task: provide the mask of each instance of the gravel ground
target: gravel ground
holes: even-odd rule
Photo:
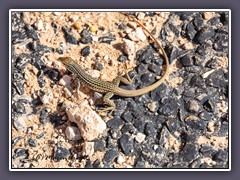
[[[61,63],[57,61],[58,57],[69,56],[76,60],[89,74],[102,80],[111,81],[119,75],[123,74],[123,63],[131,70],[130,77],[135,76],[134,82],[131,86],[121,85],[122,88],[133,89],[141,88],[151,84],[160,78],[165,66],[164,61],[152,43],[135,23],[128,21],[123,14],[116,12],[12,12],[12,34],[11,38],[12,50],[12,150],[12,168],[229,168],[228,141],[229,122],[228,109],[228,43],[229,21],[228,12],[136,12],[132,13],[153,35],[159,39],[168,55],[171,64],[170,75],[163,84],[156,89],[139,97],[129,98],[114,96],[113,99],[116,104],[116,108],[112,114],[99,115],[97,110],[101,107],[101,95],[82,85],[78,88],[76,78],[69,73]]]

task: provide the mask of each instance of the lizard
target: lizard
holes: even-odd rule
[[[122,82],[126,84],[132,84],[133,80],[129,77],[128,72],[125,73],[126,78],[122,77],[124,76],[119,76],[111,82],[98,79],[91,76],[84,71],[77,62],[70,57],[59,57],[58,60],[59,61],[65,66],[67,70],[76,75],[78,79],[79,80],[89,88],[100,93],[106,94],[103,97],[103,103],[109,106],[105,108],[100,111],[101,112],[110,111],[112,112],[115,108],[116,106],[112,99],[111,101],[110,99],[113,95],[117,95],[123,97],[133,97],[142,95],[149,92],[153,90],[162,84],[169,74],[169,61],[166,53],[164,49],[156,38],[137,20],[129,15],[125,13],[124,13],[129,19],[133,21],[145,31],[150,37],[158,46],[160,48],[159,50],[159,54],[161,49],[161,51],[165,60],[165,62],[166,68],[164,73],[160,79],[154,83],[146,87],[140,88],[142,89],[130,90],[124,89],[119,87],[120,82]]]

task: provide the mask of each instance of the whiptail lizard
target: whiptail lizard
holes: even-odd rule
[[[165,60],[166,66],[165,72],[162,76],[161,79],[149,86],[145,87],[141,89],[133,90],[128,90],[120,88],[119,87],[120,82],[122,82],[126,84],[130,84],[133,82],[132,81],[128,75],[128,73],[126,73],[126,78],[120,76],[113,80],[113,82],[103,81],[99,79],[92,77],[85,72],[78,64],[78,63],[69,57],[62,57],[58,58],[59,62],[60,60],[70,72],[76,75],[79,80],[93,90],[105,94],[103,98],[103,102],[110,106],[100,111],[102,112],[110,110],[113,111],[115,108],[115,103],[111,100],[109,99],[114,95],[116,95],[126,97],[132,97],[142,95],[151,91],[158,87],[166,78],[169,74],[169,61],[165,51],[156,38],[138,21],[132,17],[126,14],[129,18],[129,19],[135,21],[140,27],[144,29],[151,38],[159,47],[162,53]]]

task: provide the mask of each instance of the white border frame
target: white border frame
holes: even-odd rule
[[[9,171],[231,171],[231,10],[229,9],[10,9],[9,12],[9,92],[10,90],[9,97]],[[80,169],[63,168],[59,169],[55,168],[49,168],[43,169],[45,168],[39,169],[31,168],[21,169],[13,168],[11,167],[12,163],[11,164],[12,159],[11,154],[12,154],[11,143],[11,137],[12,125],[11,121],[12,105],[11,93],[12,94],[11,80],[12,68],[11,70],[12,61],[11,46],[12,48],[11,39],[12,35],[11,20],[11,13],[16,11],[27,12],[52,12],[57,11],[57,12],[61,11],[70,12],[117,12],[140,11],[150,11],[173,12],[179,11],[185,12],[192,12],[196,11],[197,12],[214,12],[225,11],[229,12],[229,48],[228,46],[229,52],[228,64],[229,76],[229,105],[228,103],[229,110],[228,108],[229,114],[229,137],[228,141],[229,149],[229,168],[227,169],[160,169],[162,168],[156,169],[143,169],[134,169],[136,168],[128,169],[103,169],[105,168],[99,169],[90,169],[78,168]]]

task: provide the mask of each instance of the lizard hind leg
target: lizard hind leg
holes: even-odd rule
[[[114,111],[114,110],[116,106],[114,102],[112,102],[114,101],[109,99],[115,94],[111,92],[108,92],[103,98],[104,105],[105,104],[109,106],[105,108],[104,108],[98,112],[101,114],[107,111],[111,111],[110,112]]]

